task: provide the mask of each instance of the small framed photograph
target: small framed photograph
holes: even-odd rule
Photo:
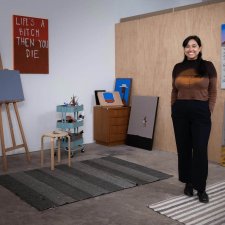
[[[105,92],[107,90],[95,90],[95,97],[96,105],[100,105],[99,99],[98,96],[98,92]]]
[[[115,89],[113,90],[119,92],[120,96],[124,106],[129,106],[130,104],[131,87],[132,85],[132,78],[116,78],[115,85]]]

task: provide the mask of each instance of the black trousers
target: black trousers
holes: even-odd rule
[[[172,106],[172,118],[174,130],[177,149],[178,155],[178,168],[179,180],[184,183],[192,183],[195,189],[199,191],[205,191],[206,186],[206,182],[208,174],[208,142],[210,134],[211,128],[211,113],[210,113],[208,101],[188,100],[177,100]]]

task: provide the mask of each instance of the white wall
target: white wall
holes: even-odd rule
[[[21,75],[25,101],[18,104],[20,114],[29,148],[30,151],[35,151],[40,149],[40,137],[44,132],[56,129],[56,121],[60,116],[56,111],[56,105],[62,104],[69,101],[73,94],[79,97],[79,103],[84,104],[85,111],[84,142],[89,143],[93,142],[93,117],[92,110],[95,103],[94,94],[94,90],[100,89],[113,90],[115,77],[114,30],[114,25],[122,18],[180,6],[190,4],[202,2],[198,0],[182,0],[184,1],[173,0],[77,0],[0,0],[0,51],[2,58],[4,68],[13,69],[12,26],[12,15],[18,15],[49,19],[49,75],[33,74]],[[6,115],[4,111],[3,115],[6,144],[9,148],[11,144]],[[16,138],[20,142],[20,137],[16,131]],[[17,150],[13,153],[23,152],[23,150]],[[13,128],[17,131],[17,127]]]

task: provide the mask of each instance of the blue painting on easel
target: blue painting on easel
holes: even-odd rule
[[[130,102],[131,88],[132,82],[132,78],[116,78],[115,85],[115,91],[118,91],[120,95],[122,101],[124,105],[125,106],[129,106]]]
[[[24,100],[24,96],[22,86],[21,79],[19,71],[15,70],[0,70],[0,103],[7,103],[23,101]]]

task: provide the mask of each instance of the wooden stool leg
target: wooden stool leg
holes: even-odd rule
[[[54,170],[54,138],[51,138],[51,170]]]
[[[44,149],[44,134],[41,138],[41,165],[43,168],[44,160],[44,151],[43,153]]]
[[[69,135],[67,136],[68,140],[68,166],[71,167],[71,151],[70,140],[70,136]]]
[[[61,151],[60,146],[61,138],[58,138],[58,164],[61,160]]]
[[[3,171],[6,172],[8,168],[7,159],[6,153],[5,149],[2,149],[2,153],[3,167]]]

